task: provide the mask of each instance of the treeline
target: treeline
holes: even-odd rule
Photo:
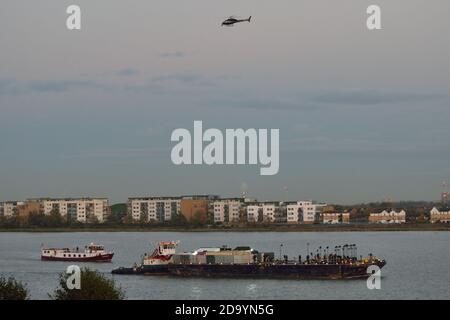
[[[175,227],[179,226],[190,227],[201,227],[211,223],[210,219],[204,221],[200,218],[196,219],[195,216],[192,221],[188,222],[183,215],[174,215],[170,221],[160,222],[149,222],[144,219],[137,221],[133,220],[131,216],[125,212],[112,210],[104,222],[100,223],[95,216],[87,218],[87,223],[80,222],[68,216],[63,216],[57,211],[53,211],[48,215],[38,212],[32,212],[26,216],[14,216],[10,217],[0,216],[0,228],[10,229],[21,228],[79,228],[83,228],[87,227],[92,228],[103,228],[136,227],[147,227],[150,225],[156,227]]]

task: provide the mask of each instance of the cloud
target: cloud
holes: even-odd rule
[[[105,158],[110,159],[139,159],[146,158],[150,159],[157,156],[159,157],[170,156],[170,147],[152,147],[150,148],[119,148],[103,149],[87,150],[81,151],[77,153],[67,154],[61,154],[59,157],[66,160],[71,159],[101,159]]]
[[[341,137],[321,136],[313,136],[309,137],[288,139],[285,143],[284,151],[316,151],[339,152],[356,152],[373,153],[377,154],[384,153],[396,154],[403,153],[431,153],[450,150],[450,143],[443,141],[430,143],[429,141],[407,141],[395,140],[381,141],[377,139],[372,139],[352,137],[348,138]]]
[[[447,96],[436,93],[413,93],[380,91],[366,90],[351,90],[349,91],[336,91],[323,93],[312,97],[311,101],[314,103],[327,104],[352,105],[374,105],[390,103],[409,102],[425,101],[428,100],[442,98]]]
[[[13,79],[7,79],[5,78],[1,79],[0,77],[0,94],[15,94],[21,91],[20,90],[20,89],[17,82]]]
[[[176,51],[172,52],[164,52],[159,54],[159,57],[162,58],[182,58],[187,56],[188,54],[186,52],[180,51]]]
[[[98,85],[94,81],[84,80],[61,80],[59,81],[40,81],[30,82],[25,84],[25,91],[42,92],[63,92],[69,89],[79,87],[94,87]]]
[[[176,82],[186,84],[206,86],[212,86],[216,83],[211,79],[199,74],[187,73],[175,73],[173,74],[169,74],[156,76],[152,78],[152,81],[157,83],[170,82]]]
[[[50,80],[26,81],[21,81],[14,79],[0,79],[0,95],[15,95],[35,93],[62,93],[74,89],[92,89],[117,92],[118,91],[139,93],[137,92],[151,92],[160,91],[161,87],[154,83],[145,82],[130,84],[129,82],[123,83],[110,83],[99,80],[86,80],[72,79]],[[131,76],[132,72],[123,72],[123,76],[127,75]]]
[[[232,98],[225,97],[219,100],[218,99],[208,102],[207,107],[212,106],[232,108],[241,109],[251,109],[261,111],[284,111],[307,110],[315,108],[316,107],[308,102],[301,101],[300,99],[281,98],[271,97],[263,98],[236,97],[236,95],[230,95]]]
[[[0,79],[0,94],[17,94],[39,92],[37,93],[56,92],[63,92],[68,90],[68,89],[80,87],[99,87],[100,85],[93,81],[87,80],[53,80],[31,81],[19,81],[15,79]]]
[[[126,68],[124,69],[118,70],[115,74],[119,76],[125,76],[127,77],[132,76],[136,76],[140,74],[139,70],[132,68]]]
[[[298,94],[279,96],[252,96],[248,94],[240,96],[235,94],[231,94],[220,99],[216,99],[210,102],[210,106],[223,106],[241,109],[252,109],[260,111],[319,111],[326,110],[331,111],[337,107],[341,110],[345,107],[353,109],[366,106],[390,106],[392,104],[403,104],[404,107],[411,108],[412,104],[426,101],[441,100],[450,100],[450,95],[441,93],[399,92],[385,91],[346,90],[342,91],[329,91],[318,94],[313,92]],[[428,103],[425,107],[429,108]]]

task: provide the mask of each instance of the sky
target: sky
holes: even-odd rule
[[[125,201],[129,196],[201,194],[206,193],[237,197],[243,190],[260,200],[311,199],[324,202],[348,204],[371,201],[396,200],[438,200],[443,180],[450,181],[450,39],[449,0],[385,0],[294,0],[270,1],[150,0],[42,1],[3,0],[0,15],[0,201],[42,197],[107,196],[112,203]],[[203,120],[203,128],[280,128],[280,170],[276,176],[260,176],[258,165],[202,166],[176,166],[170,161],[172,131],[178,127],[193,131],[193,120]],[[81,6],[82,30],[70,31],[66,28],[66,9],[71,3]],[[381,6],[382,30],[369,31],[366,27],[366,9],[371,3]],[[221,28],[221,21],[231,15],[252,16],[252,22]]]

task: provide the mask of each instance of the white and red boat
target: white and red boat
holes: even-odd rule
[[[41,260],[46,261],[65,261],[88,262],[111,262],[114,254],[113,252],[105,250],[104,246],[92,243],[85,247],[83,251],[78,248],[73,249],[65,248],[41,248]]]
[[[167,242],[161,242],[155,243],[155,248],[151,254],[145,253],[142,259],[140,264],[135,263],[134,267],[127,268],[121,267],[112,271],[113,274],[140,274],[163,275],[167,275],[169,271],[168,267],[172,260],[173,255],[176,254],[176,248],[180,241],[169,241]]]

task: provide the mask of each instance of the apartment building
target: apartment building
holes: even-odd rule
[[[263,222],[268,223],[272,223],[276,221],[277,210],[279,206],[279,203],[273,202],[268,202],[266,203],[261,203],[262,211]]]
[[[371,213],[369,216],[369,222],[372,223],[380,223],[384,224],[395,223],[405,223],[406,221],[406,213],[404,210],[398,211],[392,210],[388,212],[387,210],[383,210],[382,212],[378,213]]]
[[[248,203],[245,208],[247,215],[247,222],[254,223],[258,222],[267,223],[281,223],[286,222],[286,218],[285,207],[282,202],[273,202],[260,202]]]
[[[327,224],[346,224],[350,223],[350,213],[345,212],[343,213],[336,213],[329,212],[325,213],[321,213],[321,219],[322,223]]]
[[[248,204],[246,207],[247,218],[247,222],[252,223],[256,223],[262,220],[262,208],[260,205],[256,204]],[[261,215],[261,220],[260,218]]]
[[[181,197],[137,197],[133,198],[128,198],[128,210],[131,216],[134,221],[157,222],[162,222],[169,221],[175,216],[180,214],[181,202]]]
[[[17,201],[8,201],[4,202],[1,202],[0,205],[0,216],[9,217],[13,217],[17,215],[19,207],[25,204],[23,203],[25,202]]]
[[[228,199],[223,199],[217,200],[212,202],[212,209],[215,223],[228,223],[239,222],[240,218],[240,212],[243,205],[244,199],[240,198],[230,198]]]
[[[294,203],[287,203],[286,207],[287,215],[287,222],[295,224],[296,223],[300,223],[311,224],[317,221],[318,215],[325,204],[316,204],[311,201],[298,201]]]
[[[105,222],[109,214],[108,198],[65,198],[61,199],[44,198],[40,199],[33,199],[29,201],[36,201],[40,202],[43,213],[47,215],[57,211],[60,215],[69,219],[83,223],[99,222],[101,223]]]
[[[446,208],[439,210],[435,207],[434,206],[430,212],[430,222],[433,223],[439,223],[437,222],[444,223],[450,223],[450,208]]]

